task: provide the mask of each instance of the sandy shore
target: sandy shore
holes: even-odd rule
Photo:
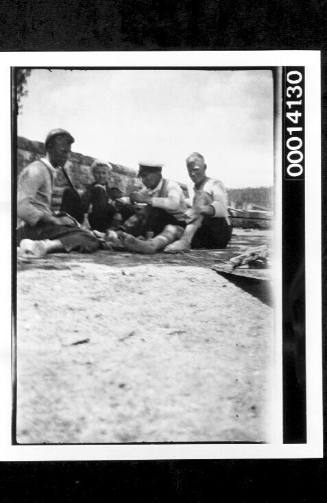
[[[63,270],[25,269],[17,273],[17,442],[22,443],[105,443],[239,441],[262,442],[269,441],[269,373],[271,369],[273,333],[271,308],[209,269],[201,267],[154,264],[123,267],[73,259]]]

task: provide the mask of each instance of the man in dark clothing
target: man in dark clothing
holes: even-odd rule
[[[82,223],[87,215],[89,224],[92,229],[104,232],[111,226],[114,216],[117,211],[111,200],[111,190],[108,183],[109,172],[111,168],[107,163],[95,159],[91,167],[95,181],[85,189],[81,196],[71,188],[65,189],[62,200],[61,210],[68,213]]]

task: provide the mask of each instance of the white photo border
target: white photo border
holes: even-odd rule
[[[321,110],[320,89],[320,51],[314,51],[206,51],[188,52],[42,52],[0,53],[0,72],[1,128],[3,143],[1,154],[1,227],[3,242],[1,249],[2,279],[2,336],[0,340],[0,388],[3,404],[0,419],[0,461],[112,460],[208,459],[311,458],[323,456],[322,397],[322,355],[321,260],[321,138],[320,115]],[[11,270],[11,174],[11,67],[61,67],[115,67],[119,68],[158,67],[221,67],[264,67],[305,66],[306,120],[305,140],[306,152],[305,202],[306,314],[307,440],[306,444],[282,444],[282,370],[280,365],[275,379],[276,385],[273,391],[280,404],[276,416],[276,431],[273,441],[267,444],[194,444],[106,445],[12,445],[12,370],[11,355],[12,291],[14,279]],[[276,332],[282,334],[281,305],[281,287],[275,289]],[[281,239],[279,234],[276,245],[276,255],[275,280],[281,286]],[[275,225],[277,230],[282,218],[279,189],[281,185],[281,172],[276,174],[277,200]],[[281,360],[282,350],[281,337],[278,337],[275,353]]]

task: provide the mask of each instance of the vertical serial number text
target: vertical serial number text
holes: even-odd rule
[[[291,70],[287,69],[286,78],[285,109],[284,107],[285,115],[285,160],[286,176],[293,178],[302,177],[304,170],[304,130],[303,126],[304,122],[304,118],[303,73],[299,70]]]

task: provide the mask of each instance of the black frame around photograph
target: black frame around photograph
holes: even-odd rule
[[[322,243],[322,270],[323,334],[327,329],[326,306],[326,282],[327,240],[326,236],[327,200],[327,160],[325,139],[327,136],[327,56],[326,3],[312,0],[302,3],[291,0],[282,5],[268,1],[259,6],[252,1],[222,2],[217,1],[173,3],[159,3],[123,2],[103,2],[61,4],[61,10],[52,2],[38,3],[8,2],[4,2],[1,22],[0,46],[2,51],[81,51],[126,50],[130,51],[205,50],[321,50],[322,60]],[[67,501],[88,501],[96,495],[101,499],[104,492],[119,501],[129,494],[151,501],[165,501],[169,498],[191,501],[212,501],[212,494],[228,494],[228,498],[238,501],[251,501],[260,494],[259,500],[272,501],[283,497],[292,501],[304,502],[313,500],[315,492],[326,491],[327,464],[325,460],[266,460],[179,460],[144,462],[138,461],[108,462],[28,462],[0,463],[0,481],[3,503],[10,502],[16,497],[23,501],[41,501],[53,499]],[[323,338],[323,371],[324,405],[326,405],[326,342]],[[93,11],[97,6],[102,7],[101,16],[94,15]],[[324,424],[326,424],[326,406],[324,406]],[[72,16],[76,30],[72,30]]]

